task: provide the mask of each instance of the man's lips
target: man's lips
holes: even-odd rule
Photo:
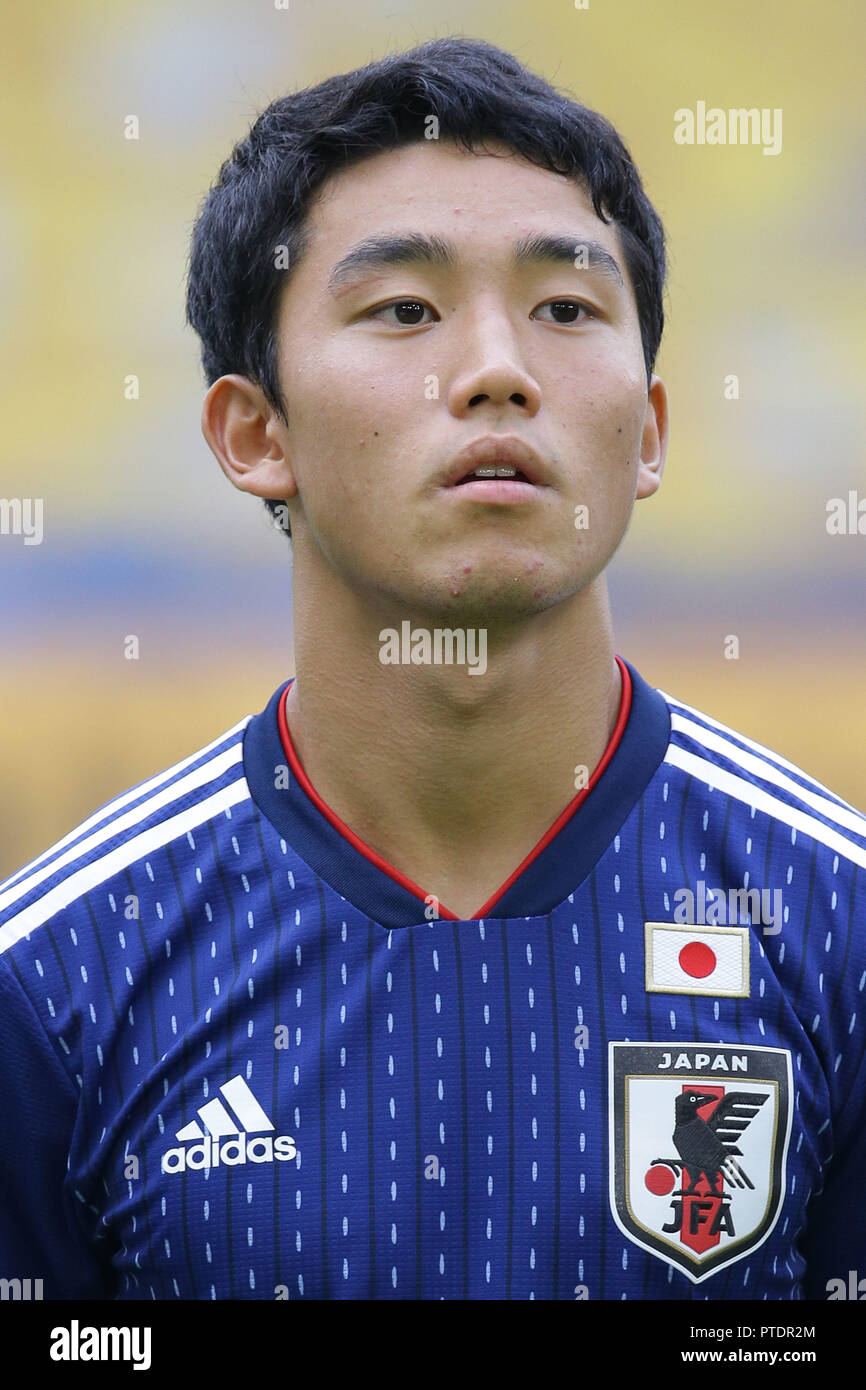
[[[451,460],[440,483],[441,487],[471,489],[473,494],[493,496],[499,490],[504,497],[523,494],[531,495],[534,488],[549,485],[549,476],[544,463],[533,448],[517,436],[503,436],[487,435],[472,441]],[[488,469],[509,468],[515,470],[513,476],[478,478],[471,477],[478,469]]]
[[[503,477],[495,477],[488,479],[470,479],[440,490],[440,494],[455,500],[455,506],[460,502],[473,502],[483,504],[516,504],[534,502],[542,495],[543,489],[523,479]]]

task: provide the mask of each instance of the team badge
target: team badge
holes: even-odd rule
[[[609,1046],[610,1200],[615,1222],[630,1241],[677,1268],[696,1284],[746,1256],[765,1241],[776,1224],[786,1188],[786,1160],[791,1127],[792,1072],[790,1051],[746,1045],[611,1042]]]

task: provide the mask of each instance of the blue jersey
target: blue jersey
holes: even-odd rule
[[[866,1271],[866,818],[785,759],[652,687],[618,657],[623,683],[619,720],[599,766],[532,853],[472,919],[460,919],[365,846],[315,793],[290,743],[282,683],[265,708],[184,761],[117,797],[0,887],[0,1279],[37,1281],[45,1299],[821,1299]]]

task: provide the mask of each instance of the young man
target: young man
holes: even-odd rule
[[[664,235],[626,150],[611,127],[487,44],[446,38],[273,103],[224,166],[194,229],[188,302],[209,383],[202,430],[236,487],[264,499],[293,542],[296,677],[221,738],[100,810],[0,889],[1,1274],[43,1279],[45,1297],[140,1299],[823,1299],[865,1263],[866,819],[785,759],[649,686],[614,649],[604,574],[633,510],[659,487],[668,437],[666,388],[652,370],[663,324]]]

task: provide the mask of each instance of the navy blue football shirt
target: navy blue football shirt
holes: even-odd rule
[[[459,919],[365,846],[315,794],[290,743],[282,684],[265,707],[186,760],[117,797],[0,887],[0,1278],[32,1282],[49,1299],[817,1299],[866,1269],[866,818],[785,759],[650,686],[621,658],[620,718],[598,768],[533,851],[473,919]]]

